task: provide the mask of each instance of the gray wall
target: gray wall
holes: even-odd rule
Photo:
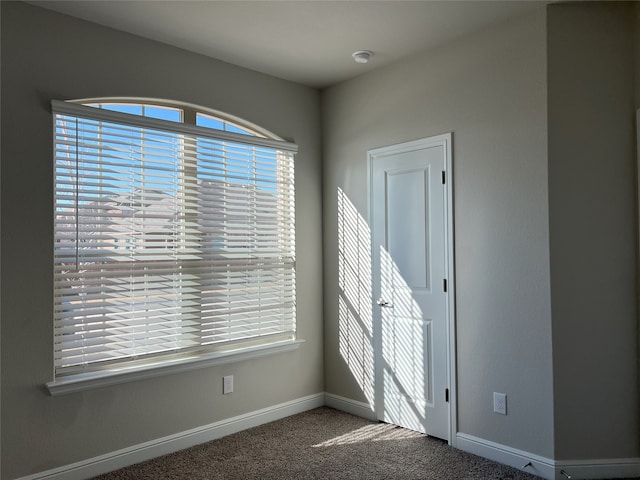
[[[630,3],[579,3],[548,6],[549,171],[550,237],[554,361],[555,459],[637,457],[640,452],[638,442],[638,346],[636,271],[637,266],[636,223],[634,104],[634,5]]]
[[[258,409],[323,391],[321,198],[320,179],[320,107],[318,91],[276,79],[157,43],[20,3],[2,2],[1,27],[2,162],[1,187],[2,385],[2,478],[10,479],[64,465]],[[300,145],[296,166],[297,214],[298,331],[307,342],[295,352],[52,398],[45,393],[43,384],[52,379],[52,124],[49,100],[118,95],[165,98],[195,103],[244,118]],[[235,393],[222,397],[221,376],[235,374]]]
[[[635,52],[635,104],[636,108],[640,108],[640,2],[635,2],[635,34],[634,38]]]
[[[367,217],[367,149],[453,131],[453,148],[458,371],[458,425],[461,432],[547,457],[553,456],[553,410],[550,283],[548,237],[548,199],[546,105],[546,22],[544,8],[531,14],[505,23],[329,89],[323,93],[323,163],[325,275],[325,377],[326,391],[366,403],[369,378],[350,362],[340,336],[339,291],[338,192],[342,191],[351,210],[358,212],[363,222]],[[492,391],[507,393],[509,416],[492,414]],[[367,309],[352,314],[360,325],[367,325]],[[360,352],[366,352],[368,338],[362,335]],[[367,284],[366,268],[361,271],[362,284]]]

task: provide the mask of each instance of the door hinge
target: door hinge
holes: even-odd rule
[[[445,402],[449,403],[449,390],[447,387],[445,390]]]
[[[444,292],[447,292],[447,279],[443,279],[443,286]]]
[[[446,175],[445,171],[442,171],[442,184],[444,185],[446,181]]]

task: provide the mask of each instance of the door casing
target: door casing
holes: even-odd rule
[[[445,221],[444,231],[445,237],[445,272],[447,283],[446,317],[447,355],[446,373],[449,389],[449,429],[447,441],[452,446],[456,447],[457,417],[457,389],[456,366],[455,315],[455,277],[454,242],[453,168],[452,164],[453,156],[453,133],[447,133],[416,140],[369,150],[367,154],[368,202],[368,219],[370,227],[373,231],[373,163],[376,157],[383,154],[398,153],[415,149],[426,148],[437,145],[444,147],[445,157],[444,183]],[[380,349],[379,338],[374,338],[374,350]],[[374,322],[380,322],[380,315],[374,315]],[[374,325],[374,331],[380,331],[380,325]],[[378,371],[379,365],[374,365],[374,370]]]

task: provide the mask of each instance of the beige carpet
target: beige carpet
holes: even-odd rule
[[[249,479],[300,480],[307,479],[340,480],[445,479],[468,480],[531,480],[537,477],[449,447],[445,442],[388,424],[372,422],[346,413],[323,407],[228,436],[224,438],[97,477],[101,480],[147,479],[151,480],[176,479]]]

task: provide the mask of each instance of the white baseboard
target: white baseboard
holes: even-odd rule
[[[640,477],[640,458],[608,459],[559,461],[553,460],[503,445],[462,433],[458,433],[456,437],[457,443],[456,448],[504,464],[549,480],[586,479],[600,479],[633,478]]]
[[[640,458],[624,458],[622,459],[584,460],[564,461],[556,461],[556,480],[566,480],[566,476],[561,474],[562,470],[575,479],[596,479],[635,478],[640,477]]]
[[[19,478],[18,480],[82,480],[134,464],[220,438],[240,431],[277,420],[318,407],[327,406],[372,420],[376,420],[375,413],[368,404],[329,393],[320,393],[269,407],[190,430],[140,444],[127,448],[72,464]],[[455,438],[456,448],[539,476],[549,480],[564,480],[568,478],[560,472],[565,472],[574,479],[591,479],[640,477],[640,458],[591,460],[556,461],[466,434],[458,433]]]
[[[550,480],[555,479],[555,466],[553,460],[483,439],[462,433],[456,434],[456,448],[518,469],[541,477]]]
[[[19,480],[82,480],[157,457],[220,438],[224,436],[267,423],[315,408],[323,406],[325,402],[325,393],[319,393],[252,412],[172,435],[72,464],[20,478]]]
[[[369,404],[357,401],[340,396],[328,393],[325,393],[325,405],[329,407],[371,420],[376,420],[376,416],[375,413]]]

